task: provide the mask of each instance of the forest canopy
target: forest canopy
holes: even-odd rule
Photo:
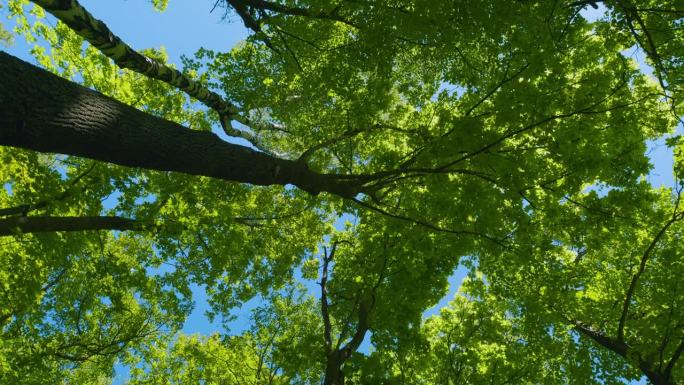
[[[31,44],[32,63],[0,51],[0,304],[0,383],[5,384],[459,384],[684,384],[684,204],[682,119],[684,106],[684,0],[449,0],[216,0],[205,4],[207,21],[217,14],[248,29],[248,37],[228,51],[200,46],[173,64],[162,47],[137,47],[77,0],[3,0],[0,39],[7,47],[20,40]],[[200,288],[206,296],[215,329],[196,335],[182,332]],[[666,186],[651,184],[650,144],[663,143],[672,166]],[[424,314],[448,293],[448,281],[459,268],[468,272],[456,294],[436,315]],[[237,333],[229,327],[242,305],[255,302],[246,329]],[[163,13],[169,0],[153,0],[147,5]],[[598,9],[599,17],[589,20],[585,11]]]

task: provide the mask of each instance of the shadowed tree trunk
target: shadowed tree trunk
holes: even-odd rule
[[[241,146],[225,142],[213,133],[191,130],[178,124],[148,114],[34,66],[0,51],[0,145],[17,147],[43,152],[67,154],[89,158],[125,166],[206,176],[231,181],[261,185],[294,185],[310,193],[330,192],[342,197],[351,198],[363,191],[358,178],[316,173],[300,162],[281,159]]]
[[[99,216],[65,217],[42,216],[28,217],[21,216],[0,219],[0,236],[14,235],[18,233],[33,233],[63,231],[111,230],[128,231],[126,230],[141,231],[155,226],[150,222],[131,219],[113,216]]]

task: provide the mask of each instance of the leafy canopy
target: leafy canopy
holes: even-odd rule
[[[200,48],[176,69],[162,48],[128,47],[75,1],[7,1],[13,32],[0,28],[0,40],[27,39],[38,66],[145,112],[199,131],[224,130],[230,137],[246,139],[252,148],[358,186],[359,195],[311,194],[290,185],[257,186],[171,172],[134,168],[78,157],[0,146],[0,225],[7,228],[0,239],[0,377],[6,383],[110,383],[116,361],[131,368],[129,384],[254,383],[263,384],[424,383],[618,384],[645,376],[655,385],[684,382],[684,307],[681,188],[682,139],[673,134],[681,118],[684,45],[682,1],[410,1],[220,0],[214,5],[252,30],[249,38],[226,53]],[[665,137],[674,154],[674,188],[656,188],[648,184],[647,142]],[[179,332],[192,307],[193,286],[205,287],[211,312],[225,326],[202,337]],[[72,226],[70,231],[40,231],[23,224],[42,219],[44,223],[86,217],[117,217],[136,226],[106,230]],[[447,279],[461,265],[471,272],[449,305],[427,320],[422,315],[447,292]],[[227,328],[239,306],[255,297],[259,301],[246,332],[236,333]],[[643,52],[653,74],[646,74],[626,52],[635,47]],[[605,15],[591,23],[579,11],[601,2]],[[154,66],[143,68],[134,55],[142,55]],[[163,12],[168,1],[152,1],[152,6]],[[369,335],[371,348],[361,347]],[[45,10],[59,20],[52,24]]]

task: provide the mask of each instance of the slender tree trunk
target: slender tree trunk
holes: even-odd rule
[[[0,51],[0,144],[43,152],[67,154],[99,160],[125,166],[166,171],[173,171],[257,185],[281,185],[292,184],[314,195],[324,191],[344,197],[353,197],[363,190],[355,179],[313,172],[303,163],[282,159],[223,141],[213,133],[191,130],[176,123],[153,116],[43,70]]]

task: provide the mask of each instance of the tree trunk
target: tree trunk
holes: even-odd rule
[[[329,353],[326,360],[326,367],[324,381],[324,385],[344,385],[344,374],[341,367],[345,360],[343,356],[343,352],[340,350],[336,350]]]
[[[94,159],[125,166],[165,171],[173,171],[257,185],[294,185],[310,193],[329,192],[342,197],[353,197],[363,190],[354,178],[314,173],[303,163],[276,158],[269,155],[223,141],[213,133],[191,130],[178,124],[148,114],[36,67],[0,51],[0,144],[43,152],[67,154]]]

